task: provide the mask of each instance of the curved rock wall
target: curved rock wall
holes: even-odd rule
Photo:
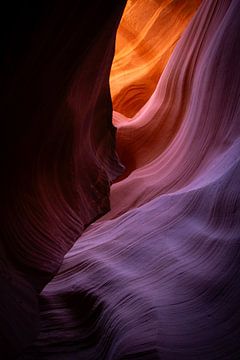
[[[240,61],[240,0],[204,1],[176,47],[165,69],[151,98],[136,116],[129,121],[121,114],[114,112],[114,120],[118,127],[117,140],[128,171],[126,177],[114,183],[111,190],[111,211],[90,226],[67,254],[58,273],[41,294],[41,332],[34,345],[25,355],[24,359],[136,359],[193,360],[238,359],[240,352],[239,274],[240,252],[240,129],[239,125],[240,99],[239,95],[240,77],[239,67]]]
[[[1,167],[3,171],[1,178],[1,234],[0,239],[1,265],[0,280],[4,294],[0,300],[0,321],[1,325],[0,348],[7,357],[7,352],[14,353],[29,343],[36,334],[38,327],[38,308],[36,296],[57,271],[65,254],[80,235],[86,226],[109,209],[109,193],[110,183],[122,170],[115,153],[115,130],[112,124],[112,106],[109,88],[109,76],[112,59],[114,54],[115,34],[126,1],[106,1],[106,10],[102,13],[102,2],[97,0],[92,3],[78,1],[39,1],[35,2],[25,1],[15,5],[7,4],[2,9],[7,25],[1,33],[4,53],[1,60],[2,93],[1,100],[1,118],[4,124],[1,134]]]

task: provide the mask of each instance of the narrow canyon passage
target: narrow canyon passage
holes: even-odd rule
[[[88,4],[75,0],[71,4],[61,1],[39,7],[34,24],[26,14],[26,29],[19,33],[20,48],[6,47],[3,112],[9,121],[3,137],[7,151],[3,161],[6,170],[2,187],[3,207],[1,247],[3,262],[0,280],[5,294],[0,298],[1,322],[1,341],[0,358],[24,360],[126,360],[238,360],[240,355],[240,287],[240,0],[138,0],[119,1],[107,0],[103,10],[101,0],[94,0]],[[18,107],[11,108],[14,93]],[[33,30],[26,41],[27,26]],[[15,72],[6,72],[10,65]],[[7,146],[9,138],[13,147]]]

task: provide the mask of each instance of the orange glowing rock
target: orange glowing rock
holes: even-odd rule
[[[178,40],[201,2],[201,0],[184,0],[180,1],[166,0],[128,0],[126,8],[118,30],[116,44],[116,51],[111,71],[110,84],[114,110],[119,112],[127,117],[131,117],[137,113],[150,97],[154,90],[161,74]]]

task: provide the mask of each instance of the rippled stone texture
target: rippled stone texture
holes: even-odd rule
[[[111,72],[110,83],[114,109],[117,111],[130,118],[136,114],[151,96],[155,89],[160,77],[179,38],[189,22],[202,0],[128,0],[117,34],[116,45],[116,51]]]
[[[1,58],[1,150],[1,169],[2,169],[0,193],[1,197],[0,238],[1,267],[0,276],[1,295],[0,300],[0,359],[6,359],[30,343],[37,334],[39,325],[37,295],[57,271],[64,255],[80,235],[86,226],[109,209],[109,189],[111,181],[122,171],[115,153],[115,130],[112,124],[112,106],[109,88],[109,73],[114,51],[115,33],[126,1],[105,1],[106,8],[102,12],[102,1],[96,0],[89,2],[75,0],[70,2],[61,1],[25,1],[15,4],[9,3],[2,7],[3,24],[4,28],[1,33],[4,54]]]
[[[58,273],[41,294],[41,331],[33,347],[26,352],[23,359],[103,359],[226,360],[239,360],[240,312],[239,308],[240,286],[240,129],[239,125],[240,103],[240,0],[205,0],[175,48],[151,98],[141,110],[130,122],[121,114],[115,113],[114,118],[118,128],[118,145],[129,175],[114,184],[111,191],[111,211],[89,227],[66,255]]]

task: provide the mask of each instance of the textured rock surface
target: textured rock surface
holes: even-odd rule
[[[130,122],[120,114],[114,113],[115,121],[118,127],[118,145],[121,156],[127,166],[128,176],[112,186],[111,196],[112,210],[89,227],[66,255],[58,273],[40,294],[41,330],[37,340],[21,359],[127,359],[202,360],[239,360],[240,348],[239,276],[240,250],[240,129],[239,123],[240,107],[240,0],[205,0],[175,49],[160,79],[153,96]]]
[[[114,109],[122,114],[131,118],[137,113],[150,97],[154,91],[159,79],[174,48],[180,36],[201,2],[201,0],[128,0],[117,34],[116,51],[111,72],[110,83]]]
[[[106,10],[102,12],[102,2],[98,0],[92,2],[70,1],[24,1],[14,5],[10,3],[2,8],[2,15],[6,22],[5,29],[1,32],[4,54],[1,59],[1,117],[2,121],[1,140],[1,167],[3,171],[0,190],[1,198],[0,249],[1,259],[0,283],[3,294],[0,298],[0,350],[2,359],[6,359],[8,355],[16,353],[30,342],[38,331],[38,307],[36,295],[56,272],[65,254],[90,222],[109,210],[109,189],[111,181],[120,173],[121,169],[115,154],[115,130],[112,124],[112,106],[109,88],[109,74],[114,51],[115,33],[126,1],[106,1]]]

